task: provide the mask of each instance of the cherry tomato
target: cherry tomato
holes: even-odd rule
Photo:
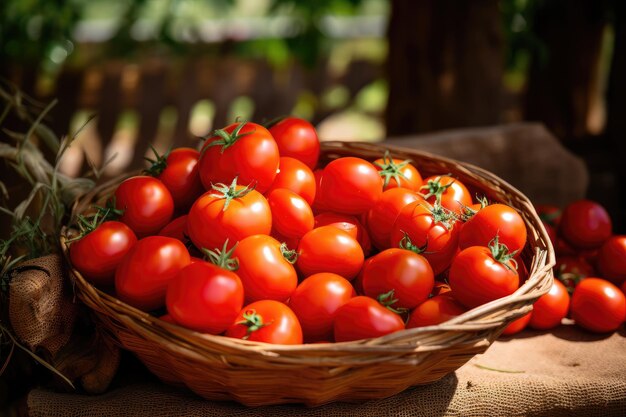
[[[240,184],[255,186],[256,190],[262,193],[268,190],[275,178],[279,165],[279,150],[276,142],[268,130],[262,126],[254,123],[244,122],[229,125],[225,128],[214,132],[213,136],[208,138],[202,148],[199,163],[199,172],[201,181],[207,190],[211,190],[213,183],[229,183],[237,176]]]
[[[284,156],[280,158],[279,169],[274,181],[266,194],[267,196],[273,189],[285,188],[290,190],[301,196],[310,205],[314,203],[317,186],[317,182],[314,174],[308,166],[302,162],[294,158]]]
[[[513,321],[507,325],[501,334],[504,335],[512,335],[520,332],[527,327],[531,319],[531,313],[528,313],[523,316]]]
[[[598,248],[612,235],[612,224],[610,216],[604,208],[598,203],[588,200],[579,200],[568,205],[563,211],[559,227],[559,233],[568,243],[577,248],[586,249]]]
[[[245,291],[245,302],[249,303],[263,299],[270,299],[280,301],[286,301],[295,289],[298,283],[297,273],[291,262],[295,261],[295,250],[293,254],[293,259],[288,260],[290,255],[281,248],[281,243],[272,237],[264,235],[254,235],[242,239],[235,248],[233,255],[240,263],[236,274],[241,278]]]
[[[570,298],[566,288],[561,282],[555,279],[549,292],[542,296],[534,303],[529,325],[535,329],[544,330],[553,328],[560,325],[562,319],[566,317],[569,310]]]
[[[603,278],[608,280],[617,285],[619,285],[626,280],[626,235],[615,235],[606,240],[598,252],[598,268]]]
[[[402,209],[409,204],[416,201],[424,201],[422,197],[415,192],[404,188],[392,188],[383,192],[380,199],[367,213],[367,219],[366,223],[369,234],[375,247],[382,251],[392,246],[390,241],[392,229],[394,223]]]
[[[432,204],[439,199],[443,207],[458,214],[462,214],[465,208],[472,205],[472,198],[470,193],[463,183],[457,179],[447,175],[441,175],[437,176],[431,176],[423,180],[424,184],[421,188],[424,198]]]
[[[467,310],[449,295],[437,295],[421,303],[411,312],[410,317],[405,328],[412,328],[435,325],[445,322],[464,313]]]
[[[206,193],[197,200],[190,210],[188,218],[188,233],[191,240],[197,247],[210,249],[222,247],[223,243],[228,239],[230,248],[238,241],[248,236],[259,234],[269,235],[272,227],[272,217],[269,205],[263,195],[256,191],[236,184],[236,179],[229,187],[223,184],[214,186],[213,190]]]
[[[433,271],[426,258],[409,250],[390,248],[372,257],[363,271],[362,283],[364,294],[372,298],[377,299],[384,305],[396,309],[411,309],[426,300],[433,289],[434,283]]]
[[[166,290],[170,282],[177,276],[178,272],[190,263],[190,256],[184,244],[177,239],[161,236],[150,236],[138,241],[120,262],[115,274],[115,287],[118,298],[122,301],[144,311],[149,311],[162,307],[165,303]]]
[[[289,301],[289,305],[299,319],[303,332],[305,341],[309,343],[326,340],[333,340],[333,322],[337,310],[350,299],[356,295],[355,291],[349,281],[339,275],[331,273],[319,273],[310,276],[299,284]]]
[[[383,190],[387,190],[400,187],[414,191],[418,191],[422,185],[422,177],[416,168],[412,165],[410,160],[404,160],[391,158],[390,153],[386,153],[383,158],[377,159],[372,163],[376,166],[383,181]]]
[[[578,325],[590,331],[600,333],[611,332],[619,328],[626,318],[626,298],[620,289],[610,282],[603,279],[593,277],[584,279],[577,285],[571,299],[571,311],[572,317]]]
[[[196,262],[182,269],[167,287],[166,300],[167,311],[176,323],[193,330],[211,334],[220,334],[232,324],[243,305],[244,299],[244,290],[240,278],[233,272],[216,265],[206,262]]]
[[[171,221],[174,210],[174,203],[171,194],[162,182],[155,178],[147,176],[136,176],[127,179],[120,184],[115,192],[115,208],[124,212],[118,220],[129,226],[139,238],[149,235],[155,234]]]
[[[456,220],[440,206],[431,207],[429,203],[417,199],[403,208],[398,215],[392,227],[390,241],[393,247],[397,247],[407,244],[407,239],[412,246],[423,249],[422,255],[429,261],[435,275],[439,275],[449,267],[458,247],[458,229]]]
[[[303,340],[302,328],[294,312],[286,305],[280,302],[273,300],[262,300],[246,305],[240,312],[226,332],[226,336],[253,341],[277,344],[285,344],[289,345],[302,344]]]
[[[364,256],[362,248],[354,238],[344,231],[332,226],[322,226],[311,231],[304,235],[298,245],[298,259],[296,263],[296,267],[304,277],[323,272],[333,272],[351,281],[359,273],[364,261]]]
[[[159,231],[158,235],[171,237],[177,239],[186,244],[189,240],[187,236],[187,227],[188,215],[183,215],[176,218],[169,223],[163,228]]]
[[[515,209],[503,204],[496,203],[487,206],[481,209],[464,224],[459,234],[459,247],[462,249],[472,246],[487,246],[497,234],[500,243],[506,245],[510,252],[521,251],[526,243],[527,233],[524,221]]]
[[[198,166],[199,152],[191,148],[178,148],[171,151],[165,158],[157,158],[149,172],[160,180],[165,185],[172,195],[176,209],[181,210],[187,210],[193,203],[204,191],[198,172]]]
[[[515,265],[511,260],[509,255],[502,245],[494,244],[489,247],[475,246],[467,248],[458,253],[452,262],[449,273],[449,281],[453,296],[466,307],[473,308],[486,303],[512,294],[519,286],[519,278]]]
[[[299,239],[314,227],[314,219],[312,210],[308,203],[302,197],[290,190],[282,188],[272,190],[267,196],[267,200],[272,213],[272,228],[280,235],[289,238],[294,238]]]
[[[115,271],[121,261],[138,240],[132,230],[126,224],[116,221],[105,221],[80,239],[71,243],[69,249],[71,263],[88,281],[97,286],[111,286],[114,282]]]
[[[341,342],[365,339],[378,337],[405,329],[403,319],[397,314],[384,307],[375,300],[369,297],[363,296],[356,296],[348,301],[336,311],[333,329],[335,342]]]
[[[371,241],[368,233],[366,229],[358,219],[354,216],[329,212],[325,212],[319,214],[314,217],[314,226],[315,228],[328,225],[333,226],[345,231],[358,241],[365,254],[369,254],[372,248],[371,245]]]
[[[270,131],[277,143],[281,156],[291,157],[300,160],[311,169],[315,168],[319,159],[320,149],[320,143],[315,129],[308,121],[294,117],[287,117],[270,127]]]
[[[343,157],[332,161],[324,168],[318,193],[323,206],[334,212],[349,214],[360,214],[370,209],[380,198],[382,194],[382,184],[377,170],[371,163],[363,159],[354,157]]]

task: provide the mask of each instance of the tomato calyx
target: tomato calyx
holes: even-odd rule
[[[518,251],[509,252],[508,247],[504,244],[499,242],[499,238],[497,234],[489,243],[488,247],[494,260],[504,265],[507,269],[512,270],[508,263],[510,261],[514,266],[516,271],[518,269],[518,265],[516,260],[514,257]]]
[[[433,217],[434,222],[441,224],[448,230],[452,228],[457,219],[457,215],[452,211],[442,206],[438,199],[429,211]]]
[[[244,340],[248,340],[252,333],[259,330],[264,327],[269,325],[274,322],[264,323],[262,316],[257,313],[254,309],[248,309],[243,314],[243,320],[236,322],[235,324],[243,325],[247,327],[246,334],[241,338]]]
[[[406,182],[408,179],[402,171],[403,168],[407,166],[410,162],[410,160],[405,160],[399,163],[395,163],[388,150],[386,150],[382,159],[383,163],[373,162],[376,167],[380,168],[379,175],[384,178],[384,187],[387,187],[392,177],[396,182],[396,184],[400,185],[400,179],[403,178]]]
[[[297,251],[293,249],[289,249],[287,244],[288,243],[284,242],[280,244],[280,250],[283,257],[286,261],[293,265],[297,261],[298,255]]]
[[[249,131],[251,132],[240,133],[243,128],[247,123],[246,121],[241,121],[237,127],[230,133],[229,133],[223,129],[218,129],[212,132],[211,137],[217,136],[221,139],[214,140],[206,145],[205,150],[209,148],[215,146],[221,146],[220,153],[224,153],[225,150],[232,146],[241,138],[248,135],[252,134],[255,130]]]
[[[239,262],[238,258],[232,257],[234,251],[237,245],[236,243],[230,250],[227,249],[228,245],[228,240],[227,238],[221,250],[219,249],[210,250],[206,248],[202,248],[205,260],[219,267],[229,271],[236,271],[239,267]]]
[[[427,184],[423,185],[419,190],[426,190],[427,194],[421,193],[424,199],[430,198],[434,196],[437,202],[441,203],[441,196],[447,189],[451,187],[456,180],[454,180],[448,184],[442,186],[441,182],[442,176],[438,176],[434,179],[427,180]],[[450,177],[450,174],[446,175]]]
[[[153,177],[159,176],[167,167],[167,159],[171,152],[171,148],[161,156],[154,147],[155,146],[149,145],[155,157],[154,158],[144,157],[144,160],[148,161],[152,165],[143,171],[144,173]]]
[[[94,214],[86,216],[81,215],[77,215],[77,225],[79,229],[79,234],[75,237],[66,240],[67,244],[71,243],[82,238],[96,229],[105,221],[114,220],[123,214],[123,210],[115,209],[114,204],[110,206],[109,201],[105,207],[97,206],[92,206],[97,210]]]
[[[212,184],[211,186],[213,191],[210,195],[217,198],[221,199],[225,199],[224,206],[222,211],[226,211],[231,201],[234,199],[243,197],[252,191],[256,187],[252,186],[246,186],[238,190],[237,189],[237,183],[238,177],[235,177],[230,185],[222,183]]]
[[[466,222],[470,219],[482,209],[488,206],[490,201],[485,197],[480,197],[476,196],[476,200],[480,203],[480,208],[477,210],[469,206],[463,205],[461,202],[462,207],[462,211],[459,217],[461,221]]]
[[[565,263],[559,266],[559,270],[556,275],[556,277],[565,287],[570,297],[573,293],[575,288],[586,276],[582,274],[573,272],[565,272],[566,267]]]
[[[269,130],[270,129],[277,124],[285,119],[289,117],[290,116],[284,115],[273,118],[267,121],[264,121],[260,124],[264,127]]]
[[[383,306],[389,310],[397,314],[401,315],[407,313],[410,309],[399,307],[393,307],[394,304],[398,302],[398,300],[395,296],[395,290],[393,289],[388,292],[381,294],[377,297],[377,301]]]
[[[424,246],[418,246],[412,243],[409,234],[402,230],[400,231],[404,234],[402,238],[399,242],[399,248],[413,252],[417,254],[421,254],[425,252],[428,245],[428,241],[427,237]]]

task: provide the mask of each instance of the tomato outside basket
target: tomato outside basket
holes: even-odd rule
[[[555,260],[554,252],[547,234],[530,201],[521,192],[491,173],[475,166],[412,149],[375,144],[348,142],[324,142],[322,146],[321,163],[345,156],[356,156],[372,161],[389,149],[395,158],[410,159],[424,176],[450,173],[472,189],[493,201],[508,204],[522,215],[528,231],[528,242],[521,256],[529,271],[529,278],[515,293],[473,309],[440,325],[405,330],[377,338],[351,342],[297,345],[275,345],[202,334],[168,323],[130,306],[92,286],[70,265],[70,277],[74,281],[77,296],[92,312],[95,323],[121,347],[134,353],[155,375],[168,384],[187,387],[204,398],[212,400],[232,400],[252,406],[302,402],[310,407],[336,401],[356,401],[389,397],[415,385],[431,383],[456,370],[477,354],[483,353],[509,323],[530,311],[535,300],[550,289],[553,279],[552,270]],[[78,214],[111,195],[121,180],[103,185],[77,203],[74,212]],[[61,243],[69,265],[66,236],[73,232],[66,228]]]

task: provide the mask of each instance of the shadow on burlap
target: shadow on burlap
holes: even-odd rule
[[[206,401],[190,392],[154,382],[129,382],[103,395],[91,396],[56,393],[41,389],[32,390],[27,399],[30,416],[125,416],[132,415],[156,417],[165,416],[297,416],[320,417],[347,416],[404,416],[408,417],[442,415],[475,416],[541,415],[550,416],[587,416],[626,415],[626,341],[625,332],[602,336],[586,333],[569,324],[549,332],[526,331],[514,338],[496,341],[485,354],[477,356],[456,372],[431,385],[419,386],[387,399],[354,404],[338,403],[312,409],[294,405],[248,408],[234,403]]]

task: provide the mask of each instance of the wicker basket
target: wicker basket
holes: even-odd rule
[[[167,323],[136,309],[93,287],[75,269],[70,269],[78,297],[93,311],[95,321],[109,333],[120,346],[132,352],[155,374],[166,383],[185,386],[205,398],[213,400],[233,400],[252,406],[286,403],[304,403],[312,407],[334,401],[354,401],[388,397],[415,385],[433,382],[456,370],[475,355],[484,352],[509,322],[530,311],[534,301],[551,288],[554,254],[548,236],[530,202],[522,193],[489,172],[471,165],[410,149],[369,144],[332,142],[322,144],[322,162],[349,155],[372,160],[381,156],[385,149],[391,150],[394,157],[412,160],[423,175],[451,173],[470,188],[487,196],[490,200],[503,202],[517,209],[524,218],[528,231],[528,244],[521,256],[529,271],[529,279],[514,294],[479,307],[441,325],[406,330],[378,338],[353,342],[303,345],[295,346],[266,344],[202,334]],[[115,189],[117,181],[102,187],[78,203],[75,211],[82,212],[93,202],[101,201]],[[62,245],[67,256],[67,248],[62,237]]]

